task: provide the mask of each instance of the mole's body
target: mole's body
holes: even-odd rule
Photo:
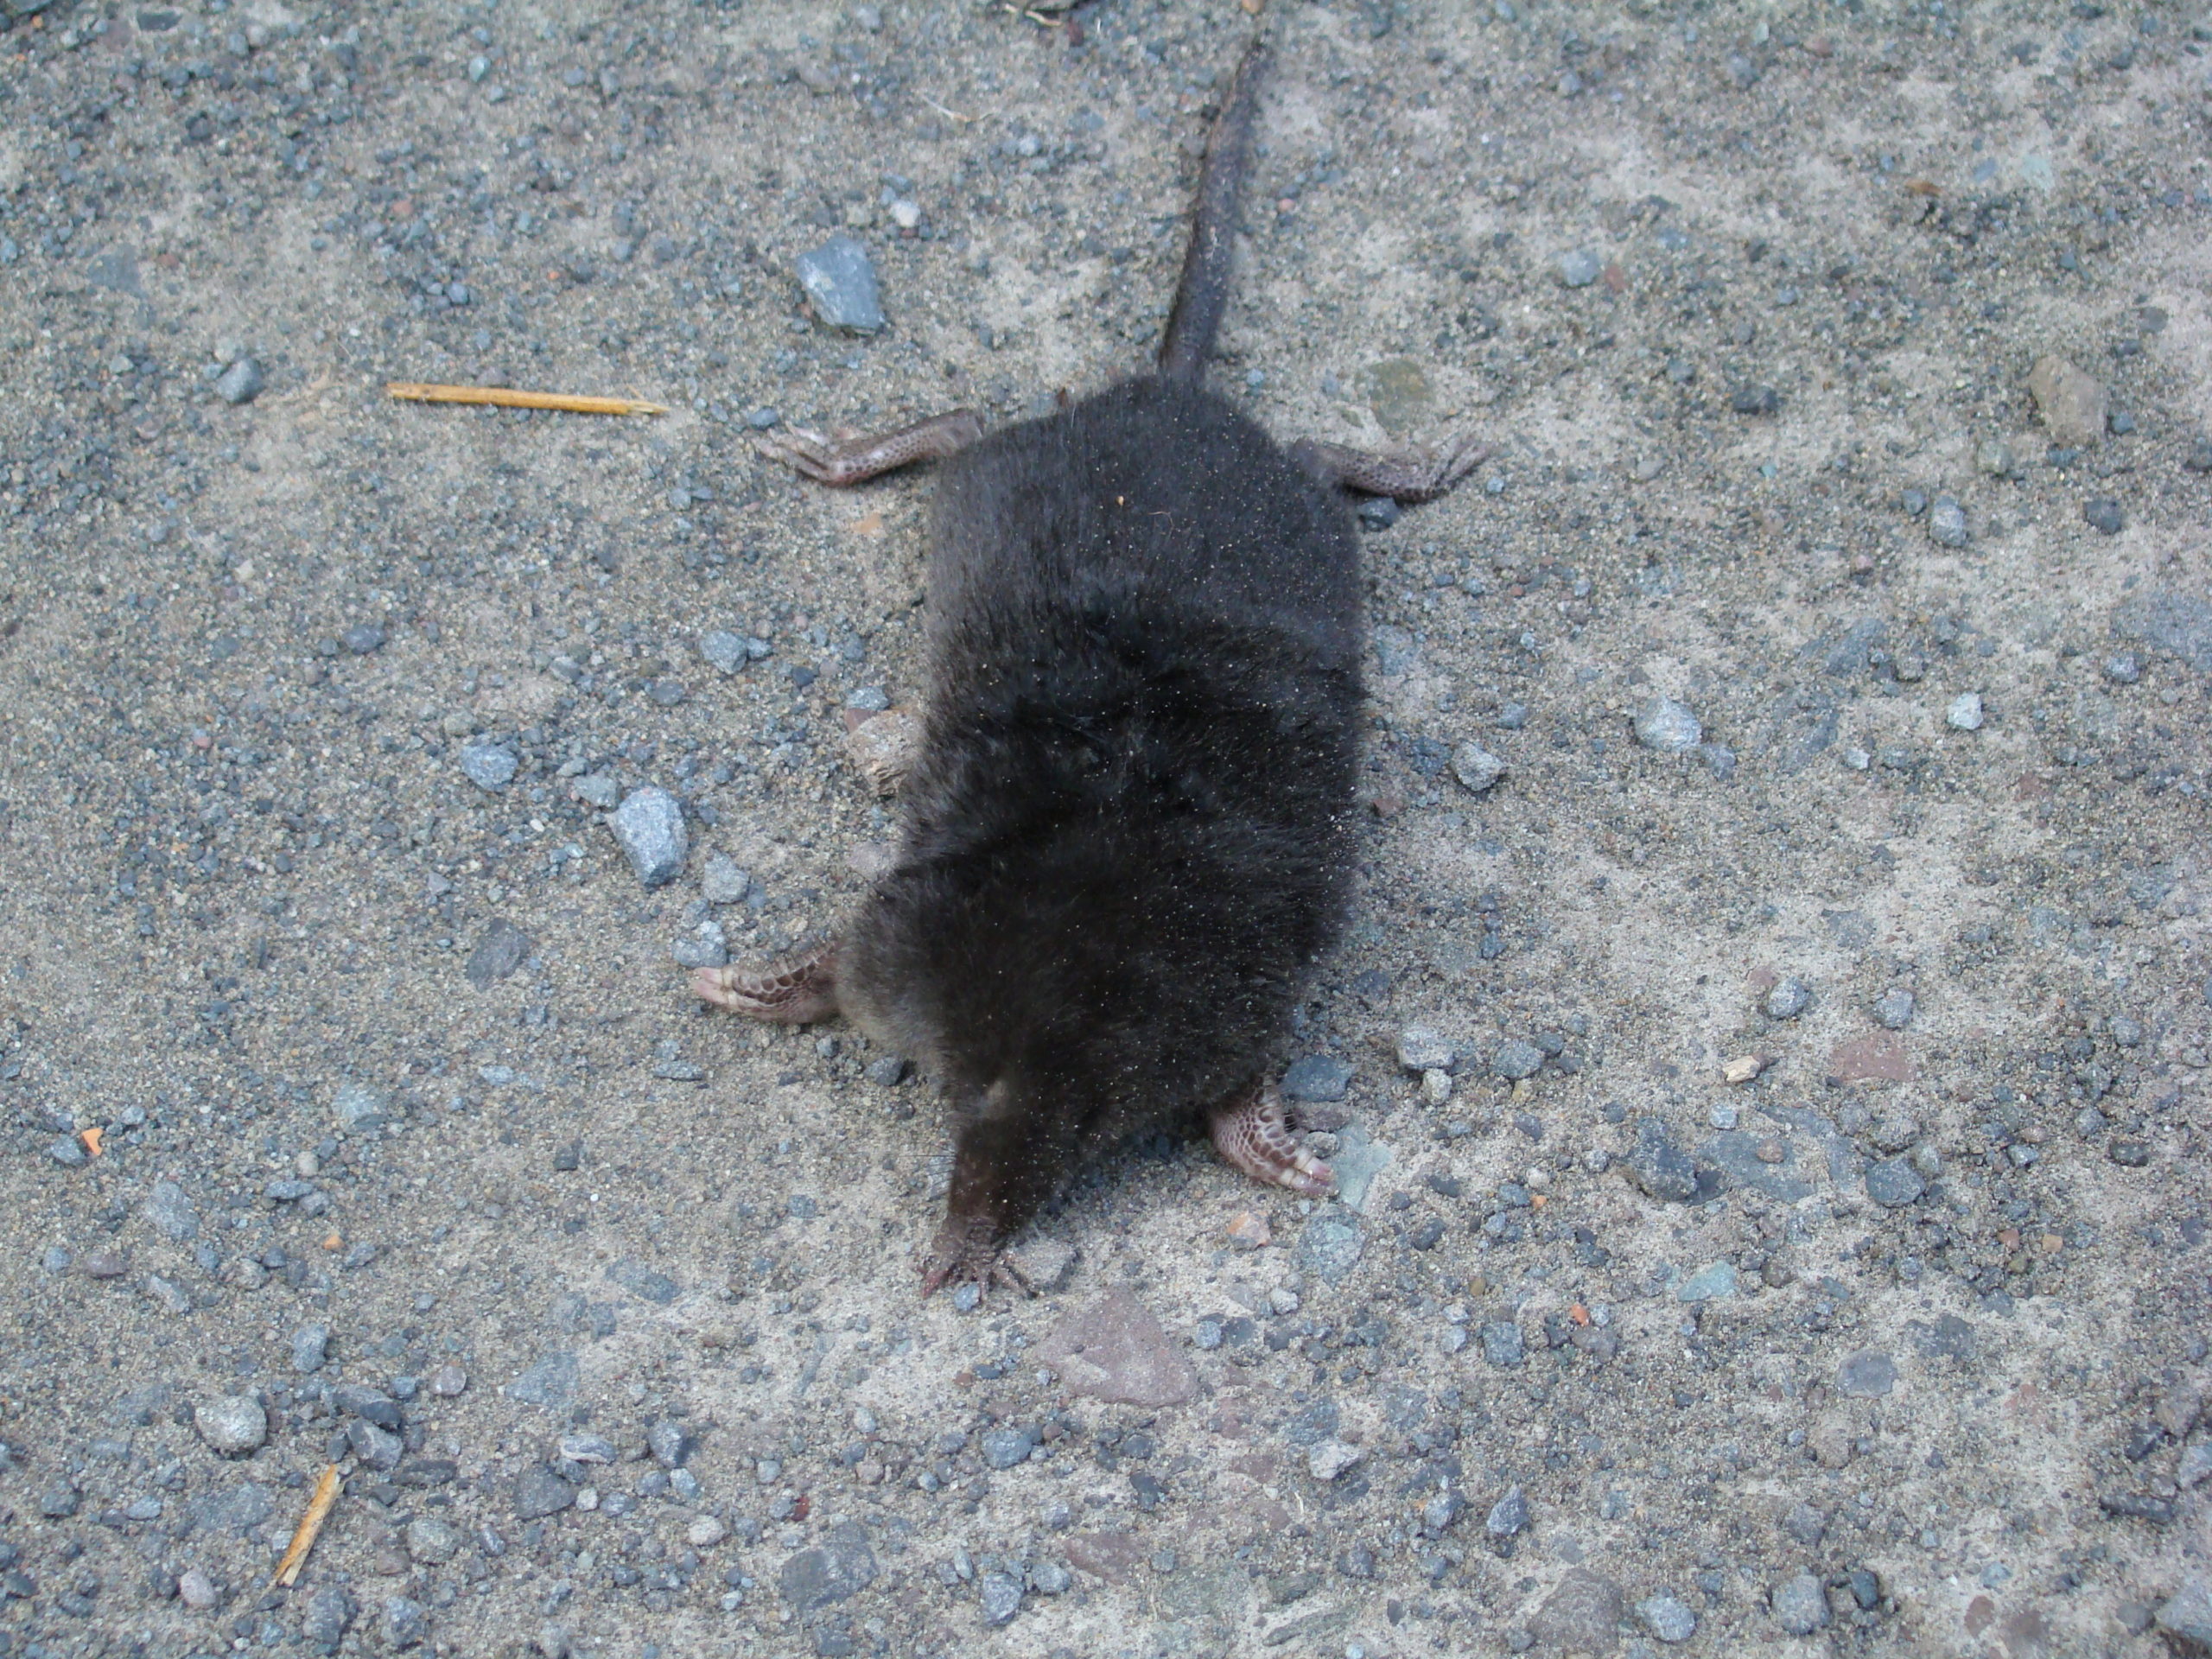
[[[900,790],[906,821],[896,861],[830,946],[775,971],[702,970],[698,988],[709,1001],[760,1017],[798,1021],[846,1014],[879,1042],[917,1058],[950,1090],[958,1128],[948,1213],[925,1283],[991,1274],[1001,1247],[1088,1155],[1137,1129],[1205,1123],[1230,1160],[1258,1177],[1315,1195],[1329,1190],[1328,1170],[1297,1147],[1268,1079],[1306,974],[1340,928],[1351,864],[1363,626],[1357,543],[1340,483],[1418,499],[1443,492],[1480,457],[1464,447],[1440,462],[1389,461],[1311,445],[1289,453],[1198,382],[1224,299],[1237,167],[1252,114],[1257,54],[1240,71],[1211,145],[1192,242],[1160,372],[982,438],[972,416],[944,416],[886,439],[831,447],[807,438],[778,451],[811,475],[842,484],[924,455],[945,455],[929,554],[927,676],[921,734]]]

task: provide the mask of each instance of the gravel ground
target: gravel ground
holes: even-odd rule
[[[2208,1425],[2208,695],[2212,693],[2212,19],[2197,4],[1721,6],[1269,4],[1279,53],[1217,384],[1276,431],[1370,445],[1476,430],[1499,453],[1455,498],[1370,524],[1374,696],[1357,919],[1303,1007],[1289,1084],[1344,1192],[1318,1208],[1243,1183],[1197,1143],[1150,1142],[1090,1173],[1025,1247],[1038,1300],[916,1299],[947,1166],[937,1095],[842,1027],[772,1032],[699,1011],[683,965],[775,950],[830,924],[894,832],[845,728],[913,696],[925,474],[831,495],[753,458],[759,429],[895,422],[964,402],[1001,422],[1144,364],[1166,308],[1205,115],[1249,23],[1236,7],[1103,0],[1067,23],[973,5],[0,4],[0,867],[1,1656],[433,1650],[464,1656],[1758,1653],[2152,1654],[2212,1638]],[[390,403],[387,379],[493,382],[658,398],[652,421]],[[264,1588],[318,1476],[334,1460],[346,1488],[296,1587]]]

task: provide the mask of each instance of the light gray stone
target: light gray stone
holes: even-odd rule
[[[672,880],[682,869],[688,849],[688,840],[681,809],[672,794],[653,785],[632,791],[607,822],[644,887],[650,891]]]
[[[202,1440],[220,1456],[233,1457],[247,1456],[264,1444],[267,1437],[267,1414],[259,1402],[248,1395],[224,1395],[204,1402],[194,1409],[194,1426]]]
[[[876,276],[866,248],[854,238],[840,235],[798,257],[797,264],[800,283],[821,321],[849,333],[873,334],[884,327]]]
[[[1661,696],[1649,700],[1638,709],[1634,721],[1637,740],[1646,747],[1661,753],[1683,753],[1698,747],[1703,741],[1703,728],[1697,716],[1684,703]]]
[[[1452,755],[1450,764],[1453,775],[1461,785],[1472,793],[1482,794],[1491,789],[1507,774],[1508,767],[1504,760],[1479,744],[1468,741],[1459,744]]]
[[[1808,1636],[1827,1626],[1832,1617],[1821,1580],[1808,1572],[1802,1572],[1777,1583],[1770,1591],[1770,1611],[1785,1633],[1793,1636]]]

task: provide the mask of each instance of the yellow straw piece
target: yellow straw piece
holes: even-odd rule
[[[545,410],[600,415],[661,415],[669,412],[666,406],[639,399],[529,391],[501,387],[480,387],[417,383],[389,383],[385,390],[394,399]]]

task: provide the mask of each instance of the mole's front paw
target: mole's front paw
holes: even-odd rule
[[[995,1230],[986,1219],[960,1222],[948,1218],[937,1234],[924,1268],[921,1294],[925,1300],[942,1287],[971,1283],[986,1291],[995,1283],[1027,1297],[1034,1297],[1036,1290],[1001,1253]]]

